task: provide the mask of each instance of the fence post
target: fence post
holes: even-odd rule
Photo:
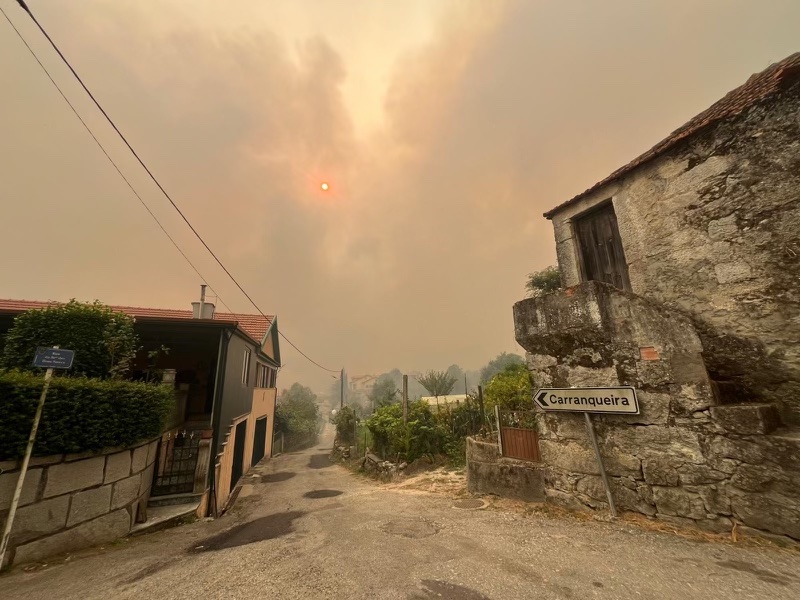
[[[478,399],[481,416],[482,422],[481,424],[488,423],[488,419],[485,413],[483,394],[482,386],[478,385]]]
[[[501,457],[503,454],[503,449],[501,428],[500,419],[500,413],[499,406],[495,404],[495,415],[496,419],[498,442],[499,450]]]

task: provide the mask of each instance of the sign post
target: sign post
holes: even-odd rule
[[[609,482],[602,459],[593,424],[590,414],[639,414],[640,410],[634,387],[600,387],[598,388],[541,388],[534,395],[534,400],[537,406],[547,412],[580,412],[584,413],[586,425],[598,464],[600,474],[605,488],[612,517],[617,517],[617,512]]]
[[[44,378],[44,383],[30,433],[28,442],[22,463],[19,476],[7,517],[0,547],[0,567],[2,567],[5,554],[10,538],[16,511],[21,495],[25,478],[42,414],[45,401],[54,369],[70,369],[74,358],[74,350],[62,350],[56,346],[51,348],[37,347],[33,366],[47,368]]]
[[[594,450],[596,456],[601,477],[605,488],[610,510],[612,517],[617,517],[617,512],[610,486],[601,456],[595,432],[591,418],[590,413],[586,412],[584,414],[587,427]]]

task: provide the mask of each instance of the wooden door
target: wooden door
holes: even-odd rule
[[[607,204],[601,208],[593,211],[577,219],[575,223],[581,257],[582,273],[584,281],[592,280],[605,282],[623,290],[631,291],[628,269],[619,232],[616,216],[612,204]]]

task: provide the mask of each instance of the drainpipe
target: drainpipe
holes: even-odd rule
[[[209,462],[208,480],[209,482],[209,500],[207,510],[209,510],[213,499],[216,511],[216,496],[215,465],[220,435],[220,422],[223,399],[223,394],[229,337],[229,330],[223,329],[220,333],[215,388],[212,406],[212,413],[211,426],[212,430],[211,455]]]

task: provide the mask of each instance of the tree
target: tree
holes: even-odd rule
[[[457,380],[446,372],[430,370],[421,376],[417,378],[420,384],[433,396],[444,396],[450,394]]]
[[[511,353],[503,352],[494,359],[489,362],[481,371],[480,379],[481,383],[485,385],[488,382],[497,374],[505,370],[508,366],[515,365],[524,365],[524,360],[521,356]]]
[[[454,364],[449,366],[446,372],[450,377],[454,378],[456,382],[454,388],[459,389],[464,385],[464,394],[468,393],[465,382],[465,374],[458,364]]]
[[[290,388],[282,393],[276,407],[275,420],[276,430],[291,436],[304,437],[316,435],[320,415],[317,403],[317,396],[311,389],[295,382]]]
[[[6,336],[0,366],[31,372],[36,346],[57,346],[75,351],[75,359],[68,375],[106,379],[120,377],[126,373],[138,349],[138,339],[134,331],[134,319],[130,316],[113,310],[97,301],[93,303],[81,303],[73,299],[67,304],[50,306],[43,309],[29,310],[18,315]]]
[[[535,298],[554,291],[561,289],[561,281],[560,272],[557,266],[550,266],[542,270],[535,272],[529,274],[525,286],[525,288],[529,297]]]
[[[373,386],[368,397],[372,408],[375,409],[392,404],[398,401],[398,390],[396,384],[390,376],[382,375],[378,379]]]
[[[521,364],[511,364],[501,372],[493,376],[484,388],[484,401],[487,412],[491,412],[495,406],[508,410],[529,410],[533,409],[532,392],[532,384],[529,373],[525,365]]]

